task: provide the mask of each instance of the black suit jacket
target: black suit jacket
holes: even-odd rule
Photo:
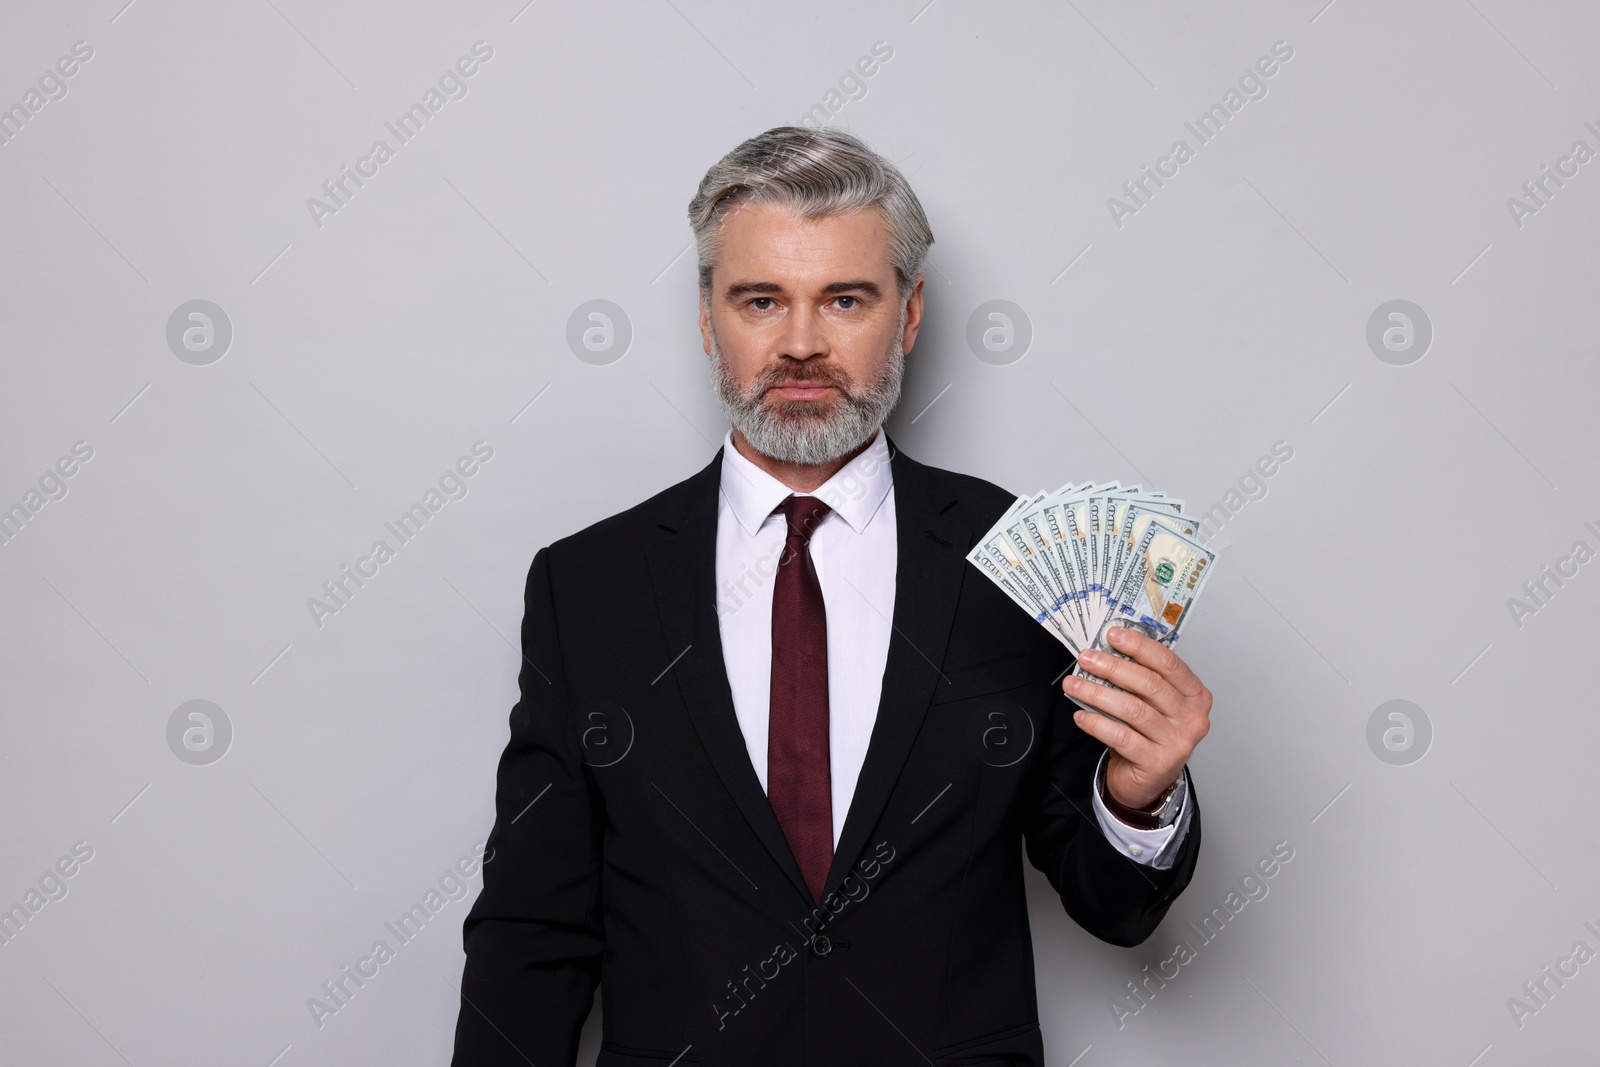
[[[1079,925],[1112,944],[1131,946],[1146,939],[1191,877],[1201,837],[1197,808],[1174,866],[1160,871],[1134,864],[1106,841],[1090,806],[1091,777],[1103,747],[1076,727],[1057,680],[1072,662],[1068,652],[963,558],[1014,498],[992,483],[916,463],[890,443],[899,547],[892,638],[871,741],[819,906],[814,904],[749,759],[724,669],[713,586],[721,452],[699,473],[635,507],[538,551],[527,577],[520,690],[498,774],[497,812],[479,896],[464,923],[466,959],[453,1062],[459,1067],[570,1066],[597,984],[604,984],[602,1067],[689,1064],[785,1067],[1043,1063],[1019,840]]]

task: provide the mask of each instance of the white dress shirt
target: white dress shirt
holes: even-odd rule
[[[837,846],[867,751],[877,713],[892,631],[898,551],[891,463],[884,434],[880,430],[869,446],[811,494],[833,508],[818,524],[808,544],[826,609],[833,839]],[[784,518],[771,512],[794,491],[738,453],[729,431],[724,438],[716,540],[717,609],[723,653],[737,718],[761,787],[767,789],[768,722],[771,678],[771,621],[773,581],[788,532]],[[1112,844],[1136,862],[1162,869],[1170,867],[1189,820],[1186,770],[1162,828],[1141,830],[1114,818],[1093,790],[1096,819]]]

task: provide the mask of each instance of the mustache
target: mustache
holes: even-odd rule
[[[758,397],[775,388],[794,385],[814,386],[829,385],[838,388],[848,396],[853,396],[852,381],[849,376],[834,368],[808,361],[793,367],[778,367],[762,372],[753,384],[750,392],[753,397]]]

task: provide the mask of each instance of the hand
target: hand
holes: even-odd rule
[[[1117,802],[1136,809],[1146,809],[1178,778],[1195,747],[1208,731],[1212,694],[1170,648],[1127,627],[1111,627],[1107,639],[1126,658],[1086,648],[1078,660],[1084,670],[1117,685],[1125,693],[1070,674],[1063,682],[1063,691],[1081,703],[1105,712],[1122,722],[1083,709],[1073,713],[1077,726],[1109,747],[1106,769],[1106,789]]]

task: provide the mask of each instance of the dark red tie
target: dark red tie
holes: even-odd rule
[[[769,800],[815,903],[819,904],[833,854],[826,615],[822,594],[808,544],[817,525],[831,508],[813,497],[790,496],[774,512],[784,514],[788,530],[774,585],[772,615],[772,653],[767,784]]]

